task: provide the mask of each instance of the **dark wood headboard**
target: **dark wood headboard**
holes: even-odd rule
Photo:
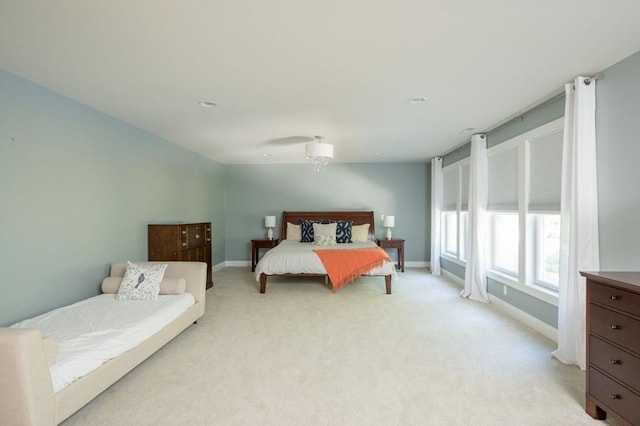
[[[281,223],[280,240],[286,239],[287,222],[295,224],[299,224],[300,219],[315,220],[313,221],[325,219],[334,221],[343,220],[353,220],[353,224],[356,225],[369,224],[369,240],[376,241],[375,230],[375,219],[373,211],[350,211],[338,212],[334,211],[328,212],[293,212],[283,211]]]

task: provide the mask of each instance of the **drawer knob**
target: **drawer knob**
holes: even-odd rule
[[[616,394],[611,394],[610,397],[611,395],[611,399],[621,399],[620,395]]]
[[[619,325],[612,325],[609,327],[613,330],[617,330],[621,328]]]
[[[196,239],[199,239],[200,237],[199,233],[198,235],[197,233],[195,236]]]
[[[182,230],[182,235],[186,235],[187,233],[187,231],[186,230]]]
[[[613,360],[610,360],[610,364],[613,365],[617,365],[621,364],[620,360],[615,359],[611,359]]]
[[[610,300],[614,301],[616,300],[620,300],[621,297],[619,296],[612,295],[611,297],[610,295]]]
[[[187,243],[183,242],[182,245],[184,247],[188,246],[187,245]]]

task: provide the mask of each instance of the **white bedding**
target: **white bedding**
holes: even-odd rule
[[[195,300],[190,292],[179,295],[160,295],[157,300],[144,301],[132,300],[115,300],[115,294],[102,294],[12,325],[11,327],[32,328],[40,329],[44,336],[54,339],[59,344],[59,351],[55,362],[50,368],[54,392],[58,392],[74,381],[97,368],[105,362],[127,351],[153,335],[193,305]]]
[[[260,274],[264,273],[268,275],[291,274],[326,274],[326,271],[320,258],[312,250],[331,249],[345,249],[345,250],[362,248],[375,247],[376,245],[374,241],[347,243],[328,246],[314,245],[310,243],[304,243],[293,240],[284,240],[274,248],[266,252],[256,266],[255,273],[256,282],[260,280]],[[397,275],[393,262],[385,262],[381,267],[375,268],[371,271],[369,275],[387,275],[391,274],[395,279]]]

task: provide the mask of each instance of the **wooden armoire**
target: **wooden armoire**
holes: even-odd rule
[[[212,277],[212,253],[211,249],[212,237],[211,222],[205,222],[201,223],[173,224],[148,224],[148,260],[153,261],[198,261],[207,263],[207,280],[206,289],[211,288],[213,284]]]

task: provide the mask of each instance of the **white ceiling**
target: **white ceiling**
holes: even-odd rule
[[[580,75],[593,74],[640,50],[640,1],[506,1],[187,1],[10,1],[0,0],[0,67],[82,103],[224,164],[304,162],[304,142],[319,134],[335,146],[337,162],[384,162],[425,161],[470,139],[462,130],[485,131],[524,109],[562,90],[563,84]],[[408,104],[409,97],[426,96],[426,104]],[[219,104],[209,109],[198,106],[202,99]]]

